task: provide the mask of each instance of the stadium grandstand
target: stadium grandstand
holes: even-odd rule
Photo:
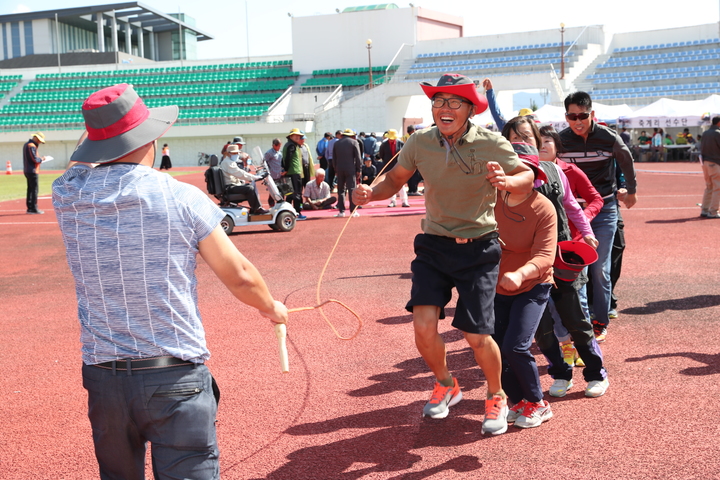
[[[196,42],[213,40],[212,33],[199,29],[192,18],[184,14],[165,14],[136,1],[118,4],[6,15],[0,15],[0,151],[16,170],[21,168],[20,147],[34,130],[44,131],[48,140],[43,152],[56,158],[57,163],[42,168],[63,168],[83,130],[81,103],[92,92],[115,83],[132,83],[149,106],[180,105],[180,119],[165,137],[172,146],[174,165],[196,165],[201,153],[217,153],[233,136],[242,135],[248,143],[246,150],[269,148],[272,138],[285,136],[293,127],[306,131],[313,145],[326,132],[348,127],[366,131],[404,130],[408,124],[429,123],[429,107],[417,84],[424,81],[435,83],[443,72],[463,73],[480,83],[484,77],[492,78],[502,112],[509,116],[522,107],[514,100],[522,94],[535,96],[537,105],[560,105],[567,92],[587,90],[597,102],[609,105],[626,105],[635,110],[661,99],[698,100],[720,92],[720,37],[717,24],[652,31],[610,34],[600,25],[472,37],[463,36],[463,18],[418,7],[400,8],[393,3],[352,7],[331,15],[293,16],[292,53],[282,56],[203,60],[196,57]],[[333,43],[300,33],[322,30]],[[487,113],[475,119],[482,124],[493,122]]]

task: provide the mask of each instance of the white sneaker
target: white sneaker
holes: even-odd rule
[[[345,217],[345,212],[343,211],[344,212],[340,212],[334,215],[334,217]]]
[[[569,389],[573,386],[572,380],[556,379],[552,385],[549,390],[549,395],[555,397],[564,397]]]
[[[589,382],[587,387],[585,391],[585,396],[593,398],[599,397],[605,394],[607,389],[609,386],[609,382],[607,378],[601,381],[596,380]]]
[[[360,216],[359,212],[356,211],[352,213],[351,217],[358,217]]]
[[[508,424],[513,423],[521,416],[525,407],[529,403],[524,399],[523,399],[512,407],[509,408],[508,414],[506,419]]]
[[[393,201],[388,205],[388,208],[392,208],[396,207],[396,203],[397,202]]]
[[[403,202],[402,207],[410,207],[409,203],[404,203]]]
[[[548,402],[541,400],[542,401],[537,403],[529,402],[527,403],[523,411],[521,416],[517,418],[514,424],[516,427],[523,428],[531,428],[539,426],[544,422],[553,417],[553,414],[550,406]]]

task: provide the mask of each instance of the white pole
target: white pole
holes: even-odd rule
[[[183,46],[182,29],[182,25],[179,25],[179,56],[181,67],[183,64]],[[178,7],[178,22],[182,21],[181,18],[182,13],[181,15],[180,7]]]
[[[245,1],[246,17],[246,29],[247,53],[248,63],[250,62],[249,41],[249,24],[248,9],[248,5],[247,0]]]
[[[58,68],[59,74],[61,71],[61,61],[60,52],[59,31],[59,26],[58,17],[57,13],[55,13],[56,35],[57,52],[58,62]]]

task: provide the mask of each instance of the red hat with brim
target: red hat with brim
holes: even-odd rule
[[[562,241],[557,243],[557,254],[553,265],[554,269],[554,276],[558,279],[571,282],[575,280],[583,269],[587,266],[597,261],[598,257],[596,250],[586,243],[577,241]]]
[[[156,140],[165,134],[178,118],[179,110],[177,106],[171,106],[148,108],[130,84],[118,84],[98,91],[90,95],[81,106],[88,135],[71,156],[71,161],[87,163],[108,163],[123,157]]]
[[[473,81],[465,75],[454,74],[444,74],[438,82],[437,87],[423,81],[420,85],[427,97],[431,99],[438,93],[449,93],[466,99],[472,103],[476,108],[475,114],[479,114],[485,111],[488,107],[488,102],[485,96],[479,94]]]

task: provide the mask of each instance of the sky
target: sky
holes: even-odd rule
[[[464,33],[466,37],[557,28],[564,22],[566,28],[590,25],[605,25],[609,31],[618,33],[688,26],[717,22],[720,18],[720,0],[685,0],[681,4],[642,2],[634,0],[578,1],[559,0],[550,2],[515,0],[507,4],[496,1],[464,0],[414,0],[413,5],[464,17]],[[235,58],[249,56],[290,55],[292,51],[290,12],[293,16],[334,15],[336,9],[381,3],[380,0],[333,1],[325,0],[253,0],[229,2],[225,0],[141,0],[145,5],[165,13],[181,12],[195,18],[197,28],[216,38],[198,43],[198,59]],[[0,15],[7,14],[57,9],[58,0],[0,0]],[[113,0],[64,0],[63,8],[110,4]],[[409,7],[409,2],[393,2],[401,8]]]

